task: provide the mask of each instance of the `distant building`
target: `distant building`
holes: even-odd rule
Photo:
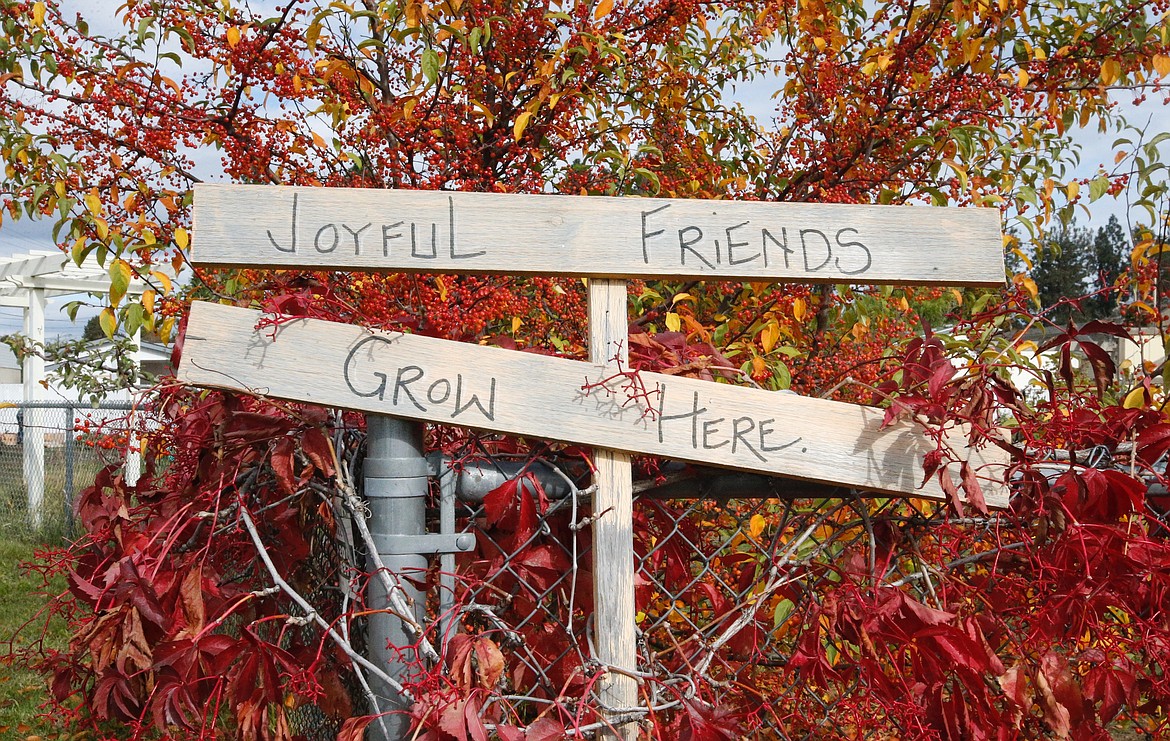
[[[1144,327],[1142,328],[1130,328],[1130,333],[1134,340],[1111,338],[1115,344],[1113,353],[1119,369],[1136,373],[1144,368],[1156,375],[1160,372],[1158,368],[1165,360],[1166,355],[1162,337],[1157,327]]]
[[[21,365],[8,345],[0,344],[0,384],[20,384],[22,377]]]

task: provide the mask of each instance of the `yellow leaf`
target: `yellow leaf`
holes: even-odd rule
[[[1141,242],[1137,243],[1131,252],[1130,260],[1133,267],[1137,268],[1145,265],[1148,261],[1147,251],[1152,247],[1152,242],[1148,240],[1144,240]]]
[[[860,70],[862,74],[867,77],[872,77],[876,71],[878,66],[876,62],[871,61],[863,65]]]
[[[1018,87],[1022,88],[1026,88],[1030,81],[1030,77],[1026,71],[1022,68],[1018,70],[1018,77],[1017,81]]]
[[[155,300],[155,291],[148,289],[142,293],[141,301],[143,308],[147,314],[153,313]]]
[[[1120,73],[1120,63],[1114,59],[1107,59],[1102,63],[1100,73],[1100,78],[1103,85],[1111,85],[1118,80]]]
[[[765,354],[769,353],[775,347],[780,335],[780,330],[777,322],[770,322],[760,333],[761,346]]]
[[[951,291],[955,298],[957,302],[960,307],[963,303],[963,296],[961,292],[956,288],[952,288]]]
[[[761,376],[767,371],[766,363],[762,357],[757,356],[752,358],[752,374],[755,376]]]
[[[518,316],[513,318],[511,323],[512,329],[512,333],[515,334],[520,328],[523,324],[523,320]]]
[[[594,11],[594,19],[600,19],[605,17],[613,10],[614,4],[614,0],[600,0],[600,1]]]
[[[1018,248],[1012,248],[1011,253],[1020,259],[1025,265],[1030,271],[1033,266],[1032,259],[1024,252]]]
[[[169,277],[164,273],[157,271],[151,271],[150,274],[152,278],[160,283],[164,294],[168,294],[172,292],[172,283]]]
[[[1073,180],[1066,185],[1066,190],[1068,198],[1071,201],[1076,200],[1079,194],[1080,186],[1079,181]]]
[[[314,20],[308,27],[305,32],[305,41],[310,51],[314,50],[322,31],[322,25],[320,20]]]
[[[761,514],[755,514],[750,518],[749,529],[749,533],[753,539],[758,539],[766,525],[766,520]]]
[[[187,231],[183,227],[175,228],[174,235],[174,239],[175,245],[181,249],[186,250],[189,244],[189,236]]]
[[[1025,277],[1021,282],[1022,285],[1032,298],[1035,303],[1039,304],[1038,287],[1035,281],[1029,277]]]
[[[665,322],[668,329],[673,332],[677,332],[681,330],[682,325],[680,316],[674,312],[668,312],[665,318]]]
[[[793,302],[793,309],[792,309],[794,318],[798,321],[803,321],[803,320],[807,314],[807,302],[802,298],[796,298]]]
[[[693,302],[695,300],[691,294],[683,292],[673,295],[673,303],[676,304],[683,301],[689,300]]]
[[[46,11],[46,6],[44,2],[38,2],[33,3],[32,12],[33,22],[35,26],[39,27],[43,25]]]
[[[434,280],[437,288],[438,288],[441,301],[447,301],[448,290],[442,276],[436,276]]]
[[[117,326],[117,319],[113,308],[107,307],[102,310],[99,316],[99,325],[103,332],[108,338],[112,338]]]
[[[813,42],[818,51],[823,51],[827,48],[827,44],[826,40],[822,37],[814,37]]]
[[[1146,390],[1140,386],[1126,394],[1123,403],[1123,408],[1128,409],[1138,409],[1143,408],[1147,405],[1146,394]]]
[[[1170,56],[1161,54],[1155,54],[1152,61],[1155,70],[1161,78],[1170,75]]]
[[[239,28],[234,26],[227,29],[227,39],[229,47],[234,49],[239,43],[241,35]]]
[[[517,117],[513,128],[514,140],[518,142],[519,141],[533,114],[529,111],[525,111],[520,113]]]
[[[84,202],[89,212],[96,217],[100,216],[102,211],[102,204],[96,190],[92,190],[84,197]]]

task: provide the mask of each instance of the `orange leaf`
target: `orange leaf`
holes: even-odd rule
[[[749,525],[749,533],[753,539],[758,539],[766,525],[766,520],[761,514],[756,514],[751,517]]]

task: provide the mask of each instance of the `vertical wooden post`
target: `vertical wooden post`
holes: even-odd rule
[[[46,410],[35,405],[23,408],[23,469],[27,495],[28,518],[33,528],[41,528],[44,516],[45,444]],[[47,302],[45,290],[41,288],[29,289],[29,303],[24,316],[24,331],[25,337],[43,347],[45,340],[45,317]],[[44,358],[37,352],[25,356],[23,363],[23,398],[25,402],[37,402],[45,399],[45,391],[41,383],[44,379],[46,371]]]
[[[631,670],[636,670],[634,579],[632,519],[632,475],[630,458],[627,453],[595,448],[594,462],[597,469],[593,511],[599,517],[593,524],[593,560],[595,613],[593,630],[597,659],[610,665]],[[589,283],[589,337],[590,361],[597,363],[610,363],[619,352],[624,363],[628,358],[628,323],[626,282],[621,280],[591,279]],[[629,708],[638,705],[638,688],[635,680],[627,675],[611,673],[601,681],[600,696],[605,705],[614,708]],[[619,727],[620,735],[615,738],[631,739],[637,735],[637,724],[629,723]],[[606,738],[616,737],[607,733]]]
[[[127,439],[128,443],[123,468],[123,476],[126,483],[130,485],[136,485],[142,472],[141,439],[136,435],[137,417],[135,408],[127,417],[128,432]],[[131,385],[131,395],[140,382],[142,370],[142,332],[140,327],[132,337],[135,347],[131,358],[134,368],[134,376]]]

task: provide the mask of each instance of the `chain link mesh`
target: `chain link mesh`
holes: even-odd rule
[[[102,402],[96,406],[63,402],[35,402],[31,403],[5,403],[0,409],[0,534],[11,539],[48,541],[74,533],[73,506],[76,494],[92,483],[98,471],[106,465],[126,460],[131,439],[132,407],[129,402]]]
[[[801,641],[840,642],[827,648],[845,659],[856,647],[809,630],[809,612],[824,609],[836,585],[848,580],[870,588],[901,585],[926,604],[938,604],[928,563],[939,563],[930,532],[946,520],[940,503],[859,497],[858,493],[754,476],[742,497],[730,496],[742,474],[697,476],[693,486],[650,486],[634,503],[639,666],[645,703],[660,709],[655,722],[668,729],[684,698],[710,708],[732,708],[737,737],[769,739],[885,738],[913,736],[888,711],[866,705],[863,679],[813,666],[801,656]],[[501,489],[478,501],[459,501],[458,529],[476,534],[476,552],[457,557],[457,590],[461,630],[496,640],[509,667],[499,703],[508,705],[503,721],[528,722],[553,706],[585,722],[596,719],[581,708],[598,704],[591,692],[602,667],[592,658],[592,580],[605,581],[604,565],[592,565],[588,530],[591,514],[588,491],[559,499],[547,499],[531,479],[510,490]],[[995,546],[991,519],[974,519],[957,525],[976,529],[975,549]],[[527,522],[519,510],[529,507],[536,519]],[[733,485],[710,486],[722,476]],[[961,569],[978,559],[952,564]]]

